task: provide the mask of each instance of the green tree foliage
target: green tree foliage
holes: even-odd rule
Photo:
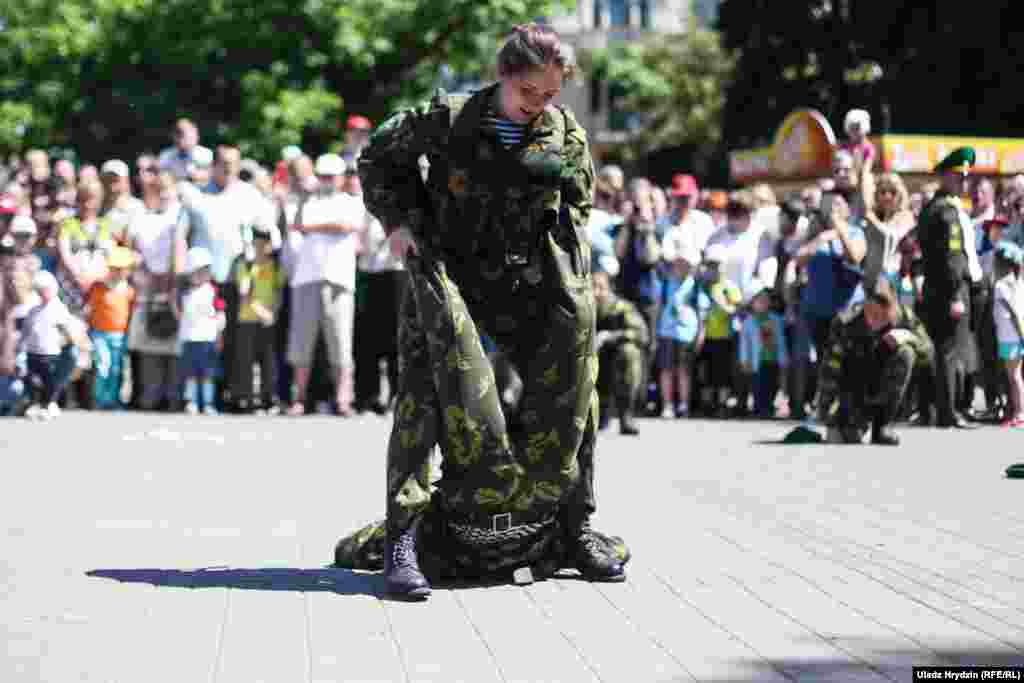
[[[574,0],[241,0],[8,0],[0,5],[0,102],[0,146],[57,145],[78,147],[84,159],[97,160],[116,154],[127,158],[141,150],[165,147],[174,118],[187,115],[198,123],[205,144],[238,141],[248,153],[272,158],[281,145],[301,141],[312,149],[325,149],[340,137],[343,115],[356,112],[378,120],[394,107],[429,95],[443,63],[457,72],[471,72],[492,60],[498,36],[516,23],[570,10]]]
[[[721,118],[725,103],[725,92],[732,78],[734,59],[722,46],[717,33],[708,30],[694,29],[686,33],[675,35],[656,35],[639,42],[622,43],[591,54],[595,74],[618,86],[623,95],[615,106],[639,113],[638,137],[632,151],[638,154],[661,147],[689,146],[705,150],[713,148],[721,139]]]
[[[1024,103],[1024,94],[1012,86],[1024,64],[1024,53],[1018,49],[1022,33],[1010,13],[1016,6],[1008,0],[967,3],[957,0],[891,0],[881,4],[872,0],[794,0],[780,3],[767,0],[722,0],[717,24],[726,46],[740,53],[736,78],[728,91],[724,133],[732,148],[765,144],[785,115],[797,107],[813,107],[823,112],[837,128],[849,108],[866,108],[872,114],[876,131],[890,130],[911,133],[1001,135],[1024,135],[1024,122],[1014,114]]]

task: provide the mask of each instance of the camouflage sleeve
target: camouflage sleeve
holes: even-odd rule
[[[646,320],[639,312],[633,304],[623,301],[621,303],[623,307],[623,317],[625,330],[623,336],[625,340],[631,341],[642,347],[647,347],[650,338]]]
[[[580,231],[586,227],[592,205],[592,193],[594,181],[594,170],[586,133],[568,109],[563,109],[566,127],[565,143],[563,151],[562,180],[562,197],[563,207],[567,212],[575,228]]]
[[[419,158],[429,148],[431,139],[449,126],[449,109],[438,97],[415,108],[395,113],[374,130],[366,147],[361,153],[359,161],[359,173],[364,193],[364,201],[370,213],[380,220],[389,236],[398,226],[407,226],[417,240],[422,242],[429,229],[431,219],[431,206],[419,166]]]
[[[907,342],[914,350],[917,365],[924,367],[931,367],[935,359],[935,350],[934,345],[928,334],[924,324],[909,308],[903,306],[907,328],[913,333]]]

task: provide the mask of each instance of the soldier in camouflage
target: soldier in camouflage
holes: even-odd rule
[[[399,323],[400,376],[387,463],[387,519],[339,541],[335,555],[336,566],[369,569],[384,567],[386,591],[400,597],[419,598],[430,594],[429,579],[488,575],[527,567],[545,574],[573,566],[590,580],[623,581],[628,552],[621,539],[592,531],[594,447],[598,413],[593,293],[585,228],[591,204],[593,169],[585,133],[569,112],[550,103],[573,68],[569,54],[552,30],[533,24],[517,27],[498,55],[499,83],[468,96],[438,95],[420,107],[393,115],[376,130],[360,159],[360,173],[368,208],[390,230],[406,230],[412,245],[405,257],[411,281]],[[494,371],[479,341],[482,330],[520,373],[523,385],[516,420],[510,423],[503,412]],[[431,486],[430,454],[438,444],[443,458],[441,479]],[[423,157],[429,166],[424,178],[419,167]]]
[[[592,276],[596,308],[596,347],[598,351],[599,363],[598,389],[600,408],[600,429],[607,425],[613,400],[620,419],[620,432],[625,435],[636,435],[640,433],[633,418],[634,405],[642,384],[649,334],[646,321],[633,304],[615,295],[612,291],[608,274],[596,271]]]
[[[909,308],[899,303],[888,281],[880,277],[863,305],[857,304],[839,314],[833,322],[822,364],[819,399],[819,419],[829,427],[828,441],[834,443],[862,443],[870,427],[872,444],[899,445],[899,439],[889,428],[897,415],[915,368],[925,369],[934,362],[934,348],[924,327]]]

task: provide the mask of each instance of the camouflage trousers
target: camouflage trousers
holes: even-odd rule
[[[599,355],[599,375],[597,384],[602,414],[606,414],[614,401],[620,415],[631,410],[641,388],[645,372],[646,350],[630,340],[600,350]]]
[[[819,418],[823,423],[840,431],[847,442],[859,441],[874,422],[888,424],[896,418],[912,377],[916,356],[912,347],[901,345],[891,351],[885,351],[873,358],[857,363],[844,363],[840,369],[823,362],[820,381]]]
[[[554,518],[558,527],[571,533],[584,527],[595,508],[593,478],[598,403],[595,384],[599,368],[594,350],[594,304],[589,278],[547,250],[540,284],[517,283],[506,298],[487,294],[469,283],[465,297],[442,260],[413,256],[406,260],[410,277],[399,326],[400,367],[394,422],[388,448],[386,501],[388,526],[405,529],[415,516],[425,513],[426,529],[445,529],[450,521],[466,521],[487,528],[496,517],[513,527],[528,528]],[[517,366],[523,382],[518,418],[511,429],[503,413],[492,367],[479,339],[481,328]],[[335,557],[338,567],[373,568],[380,524],[362,529],[339,543]],[[535,540],[545,550],[506,548],[506,560],[518,555],[559,555],[542,542],[545,532],[538,531]],[[441,476],[432,487],[430,457],[436,444],[442,453]],[[449,556],[455,549],[444,544],[419,551]],[[467,565],[486,568],[476,556]],[[442,536],[426,533],[436,544]]]

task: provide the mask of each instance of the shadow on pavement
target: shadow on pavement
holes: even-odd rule
[[[191,588],[231,588],[247,590],[292,591],[301,592],[332,592],[344,595],[357,595],[380,596],[382,587],[379,574],[358,572],[346,569],[329,568],[315,569],[285,568],[259,568],[245,569],[225,567],[194,569],[133,568],[129,569],[96,569],[86,572],[88,577],[113,579],[123,583],[143,583],[157,586]]]
[[[930,654],[920,651],[911,651],[876,641],[867,643],[859,652],[877,670],[887,671],[886,677],[895,676],[895,680],[911,680],[911,670],[913,666],[982,667],[1024,667],[1024,653],[1015,654],[1007,649],[989,649],[983,646],[971,647],[940,647]],[[763,660],[738,660],[736,663],[749,670],[749,675],[710,679],[709,683],[755,683],[782,678],[805,681],[839,681],[866,680],[870,677],[863,664],[852,659],[838,658],[811,659],[782,657]],[[834,639],[840,642],[862,640],[855,637]]]

